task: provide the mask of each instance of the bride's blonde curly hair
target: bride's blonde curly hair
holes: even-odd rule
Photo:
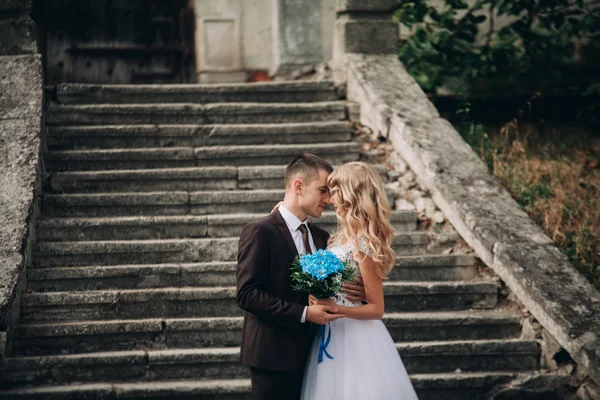
[[[377,267],[377,273],[382,278],[387,276],[395,263],[396,256],[391,246],[395,231],[390,222],[390,209],[380,176],[373,168],[362,162],[350,162],[341,166],[329,175],[328,180],[332,203],[337,210],[338,228],[329,241],[329,245],[342,244],[348,241],[352,243],[355,249],[361,248],[358,239],[363,237],[371,251],[371,256]],[[362,261],[355,255],[356,262]]]

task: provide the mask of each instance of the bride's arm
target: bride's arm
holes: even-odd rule
[[[359,264],[360,272],[363,280],[366,297],[368,304],[357,307],[346,307],[335,305],[338,309],[338,313],[342,314],[348,318],[360,320],[373,320],[382,319],[384,312],[384,300],[382,278],[377,274],[374,261],[363,253],[359,253],[359,259],[364,259]],[[330,298],[321,302],[324,304],[329,304]]]

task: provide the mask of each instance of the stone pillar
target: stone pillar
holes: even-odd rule
[[[399,37],[399,24],[392,20],[392,11],[399,2],[395,0],[337,0],[336,12],[337,18],[334,33],[333,63],[334,80],[336,84],[342,84],[345,80],[344,56],[348,53],[377,54],[395,54],[397,50]]]
[[[323,58],[322,28],[321,13],[321,0],[273,0],[274,17],[273,30],[273,65],[270,71],[271,75],[278,75],[287,74],[297,69],[305,66],[318,64]]]

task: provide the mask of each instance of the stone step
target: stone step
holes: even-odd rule
[[[29,293],[22,297],[21,318],[22,323],[32,323],[58,321],[96,320],[115,319],[131,319],[168,317],[175,318],[237,316],[242,315],[235,298],[235,287],[168,287],[163,288],[69,292]],[[472,308],[487,309],[494,307],[497,300],[497,287],[496,283],[469,281],[467,282],[384,282],[384,292],[387,312],[464,310]]]
[[[238,187],[238,167],[193,167],[186,168],[145,169],[139,170],[93,171],[57,172],[50,174],[50,185],[53,192],[77,193],[130,192],[169,191],[231,190]],[[279,188],[283,187],[283,177],[281,179]]]
[[[214,103],[204,105],[191,103],[151,104],[119,104],[97,105],[59,105],[55,103],[48,104],[46,110],[46,125],[95,125],[150,124],[251,124],[338,121],[346,119],[345,103],[341,101],[328,101],[330,102],[298,103]]]
[[[180,191],[156,192],[103,193],[81,194],[44,194],[42,201],[43,215],[51,217],[106,217],[144,215],[149,216],[172,215],[196,215],[238,213],[269,213],[278,202],[282,200],[285,194],[285,190],[281,189],[271,190],[241,190],[188,192]]]
[[[136,350],[120,352],[110,352],[11,358],[7,360],[7,368],[0,379],[2,388],[51,382],[55,384],[66,384],[74,381],[87,383],[107,381],[128,382],[152,381],[159,380],[249,378],[249,369],[239,363],[239,347],[222,348],[150,350]],[[396,347],[409,374],[451,372],[457,369],[464,371],[527,371],[537,367],[538,348],[536,341],[510,340],[397,343]]]
[[[395,267],[391,272],[389,276],[390,280],[413,281],[448,281],[471,280],[475,278],[477,272],[474,264],[476,260],[474,256],[470,254],[451,254],[449,255],[419,255],[403,256],[397,257]]]
[[[295,144],[309,144],[331,142],[345,142],[352,139],[352,127],[348,121],[326,121],[324,122],[273,124],[239,125],[119,125],[97,126],[51,126],[47,128],[46,141],[48,149],[53,150],[87,149],[98,148],[131,148],[191,146],[196,147],[234,145]]]
[[[199,191],[194,192],[176,191],[148,192],[129,192],[50,194],[44,194],[42,200],[42,206],[44,217],[94,217],[139,216],[194,215],[246,213],[268,214],[276,204],[284,198],[285,193],[284,189],[259,189],[252,190]]]
[[[204,286],[218,286],[235,285],[235,274],[237,262],[224,262],[193,263],[173,264],[142,264],[107,266],[70,267],[54,266],[50,268],[30,268],[27,272],[27,287],[35,292],[103,290],[110,289],[135,289],[165,287]],[[469,255],[452,255],[448,256],[407,256],[399,257],[395,267],[389,275],[390,281],[419,281],[448,281],[473,279],[476,272],[473,264],[474,258]],[[419,264],[425,258],[429,259],[431,264]]]
[[[276,166],[204,167],[126,170],[53,172],[49,178],[51,191],[57,193],[149,192],[182,191],[190,192],[197,191],[221,191],[247,189],[272,189],[281,190],[284,186],[284,180],[285,164]],[[381,165],[372,165],[381,173],[383,179],[387,181],[387,169]]]
[[[236,259],[237,253],[237,238],[230,238],[208,239],[180,239],[109,241],[72,242],[40,242],[35,245],[34,267],[46,267],[54,265],[71,266],[96,265],[113,265],[147,263],[168,263],[220,261],[232,261]]]
[[[239,236],[244,226],[267,215],[265,214],[237,214],[162,216],[141,216],[94,218],[47,218],[37,221],[36,235],[37,241],[72,241],[115,240],[166,239],[177,238],[224,237]],[[390,218],[391,223],[398,232],[410,232],[416,230],[416,213],[407,211],[393,211]],[[332,232],[337,228],[337,219],[334,211],[325,212],[316,222],[322,229]]]
[[[178,103],[183,102],[199,104],[221,102],[263,102],[272,103],[305,102],[315,102],[336,100],[335,88],[332,81],[288,81],[286,82],[271,82],[224,84],[176,84],[162,85],[158,84],[142,85],[114,85],[80,84],[68,83],[56,85],[56,97],[58,102],[63,104],[148,103]]]
[[[143,320],[116,320],[61,322],[54,322],[43,324],[23,324],[16,327],[14,343],[14,351],[16,355],[65,354],[110,351],[121,351],[136,349],[197,348],[239,346],[243,321],[242,317],[218,317],[212,318],[149,319]],[[522,335],[519,315],[504,312],[492,311],[458,311],[460,312],[402,313],[385,314],[383,320],[394,341],[398,342],[464,340],[514,339]]]
[[[70,400],[93,399],[103,400],[108,399],[146,399],[159,400],[182,399],[251,400],[250,379],[222,379],[220,380],[198,380],[154,381],[134,383],[108,383],[57,385],[51,386],[29,387],[0,392],[0,398],[20,400]],[[473,373],[413,374],[410,378],[420,400],[484,400],[489,391],[497,386],[508,384],[513,380],[531,377],[531,373],[508,371],[494,372]],[[556,397],[546,400],[563,400]],[[566,377],[564,387],[568,385]]]
[[[328,160],[333,164],[342,164],[346,162],[355,161],[359,159],[360,145],[355,142],[342,142],[338,143],[267,145],[189,147],[142,148],[132,149],[106,149],[49,151],[45,156],[46,167],[50,171],[71,171],[176,168],[212,166],[241,166],[264,165],[278,165],[289,161],[298,155],[306,152],[314,154]]]
[[[38,242],[35,247],[33,268],[41,268],[55,266],[78,266],[101,265],[178,263],[221,261],[235,261],[237,254],[238,237],[227,238],[196,238],[176,239],[132,240],[82,241],[54,242]],[[392,247],[399,256],[420,254],[426,251],[431,239],[426,232],[410,232],[408,233],[399,233],[395,236]]]

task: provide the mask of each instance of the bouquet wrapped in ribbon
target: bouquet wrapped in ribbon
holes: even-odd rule
[[[297,291],[307,292],[318,298],[325,298],[330,297],[343,290],[343,283],[346,281],[354,281],[355,269],[347,263],[342,262],[334,253],[328,250],[318,250],[316,253],[297,256],[292,265],[291,272],[291,276],[293,283],[293,289]]]
[[[355,269],[347,263],[343,262],[332,252],[328,250],[318,250],[316,253],[297,256],[292,265],[291,270],[291,276],[293,283],[293,289],[297,291],[306,292],[318,298],[325,298],[330,297],[343,290],[343,283],[346,281],[354,281]],[[323,362],[323,356],[334,359],[327,351],[327,347],[331,339],[331,327],[329,323],[328,324],[319,326],[319,338],[318,363]],[[326,336],[326,327],[329,327],[328,333]]]

